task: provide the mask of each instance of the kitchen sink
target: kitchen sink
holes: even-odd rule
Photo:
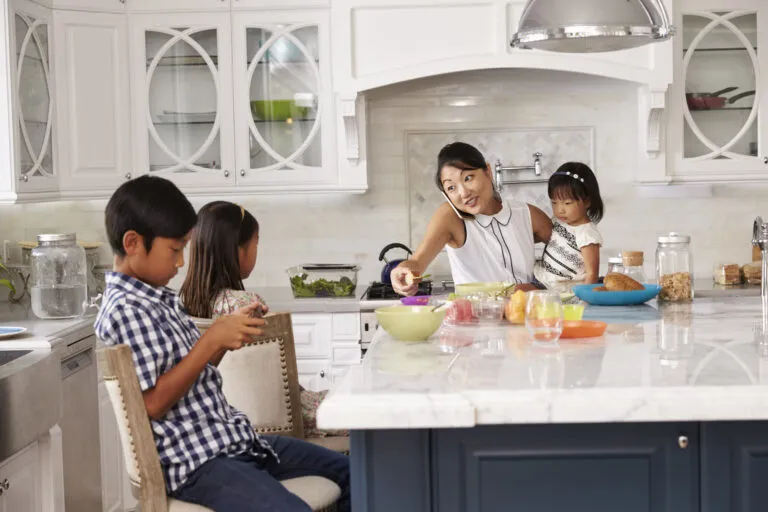
[[[62,410],[62,385],[60,357],[49,349],[21,350],[0,350],[0,461],[4,460],[46,434],[50,429],[60,421]]]
[[[32,352],[31,350],[10,350],[6,351],[0,351],[0,367],[15,360],[23,356]]]

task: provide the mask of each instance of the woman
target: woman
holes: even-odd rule
[[[448,201],[440,206],[430,222],[422,243],[411,258],[392,270],[391,278],[394,289],[402,295],[413,295],[418,289],[418,279],[442,249],[446,246],[453,279],[456,284],[475,282],[509,282],[517,284],[516,288],[525,291],[538,288],[532,284],[535,259],[534,246],[536,242],[546,243],[551,236],[552,224],[548,216],[537,207],[523,203],[503,201],[494,187],[490,166],[476,148],[466,143],[456,142],[447,145],[440,150],[435,178],[436,184]]]

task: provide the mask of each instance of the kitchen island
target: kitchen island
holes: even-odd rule
[[[605,337],[562,341],[557,349],[533,346],[525,328],[509,326],[444,328],[426,343],[402,343],[379,331],[362,365],[353,368],[318,409],[319,428],[352,428],[353,509],[357,511],[559,511],[708,511],[715,512],[768,510],[768,396],[768,344],[760,334],[760,298],[697,299],[693,304],[661,306],[654,304],[628,308],[587,308],[585,318],[609,322]]]

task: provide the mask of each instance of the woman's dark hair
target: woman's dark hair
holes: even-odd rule
[[[169,180],[154,176],[144,175],[121,184],[109,199],[105,212],[105,226],[109,243],[114,253],[125,257],[123,242],[125,232],[133,230],[142,236],[146,251],[150,252],[155,237],[182,239],[195,225],[197,218],[194,208],[184,194]]]
[[[463,171],[482,170],[487,169],[487,163],[484,156],[478,149],[471,145],[463,142],[454,142],[446,145],[439,151],[435,181],[436,185],[441,192],[445,192],[441,177],[443,168],[449,166]],[[470,218],[473,216],[456,207],[462,216]]]
[[[211,318],[213,302],[221,291],[229,289],[240,290],[244,288],[240,273],[239,254],[238,249],[248,243],[259,231],[258,222],[250,213],[238,205],[223,201],[214,201],[203,206],[198,214],[198,222],[194,229],[190,244],[189,265],[185,280],[180,291],[180,296],[185,307],[190,315],[203,318]]]
[[[590,167],[580,162],[567,162],[560,166],[550,178],[548,184],[548,195],[551,199],[558,198],[588,201],[587,215],[590,221],[597,223],[601,220],[604,214],[604,207],[596,177]]]

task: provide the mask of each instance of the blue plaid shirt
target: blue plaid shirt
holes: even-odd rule
[[[231,456],[248,453],[260,458],[277,456],[268,443],[257,434],[246,416],[228,403],[222,391],[222,378],[216,367],[208,364],[185,396],[170,409],[160,421],[150,420],[168,491],[171,492],[181,487],[192,473],[207,461],[221,455]],[[96,335],[107,345],[125,344],[130,345],[141,391],[154,387],[159,377],[179,363],[190,351],[201,335],[199,331],[183,309],[176,293],[167,287],[155,288],[139,280],[120,273],[108,273],[104,300],[95,323]]]

